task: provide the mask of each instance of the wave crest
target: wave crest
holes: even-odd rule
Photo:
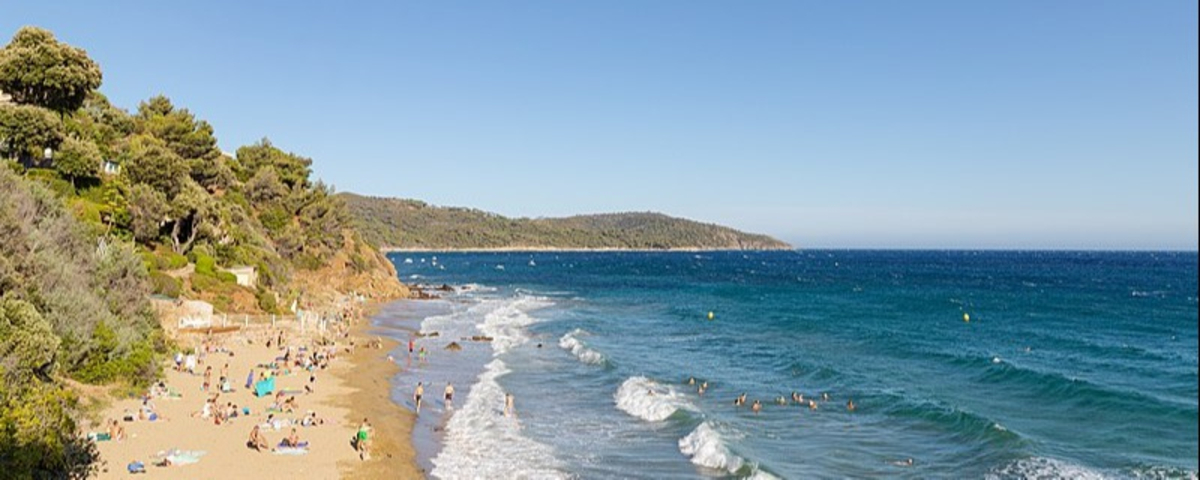
[[[559,346],[564,349],[569,351],[581,361],[585,363],[596,365],[600,365],[604,364],[606,360],[605,356],[601,353],[588,347],[579,337],[587,335],[586,331],[577,328],[561,337],[559,341]]]
[[[665,420],[679,410],[695,411],[695,408],[683,396],[670,387],[661,385],[645,377],[635,376],[627,379],[619,388],[614,397],[618,408],[633,416],[652,422]]]

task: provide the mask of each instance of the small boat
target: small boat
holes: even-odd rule
[[[536,266],[536,262],[535,261],[531,259],[528,263],[529,266]]]
[[[414,261],[410,258],[405,258],[404,263],[407,264],[412,264],[413,262]]]
[[[499,264],[494,268],[497,270],[503,270],[505,269],[504,265],[500,264]]]

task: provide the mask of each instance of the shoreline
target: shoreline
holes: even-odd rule
[[[371,305],[367,314],[351,328],[351,335],[359,340],[378,339],[382,344],[381,348],[356,348],[349,362],[350,368],[343,372],[343,381],[354,390],[337,403],[346,409],[346,424],[356,424],[363,417],[368,418],[374,428],[374,443],[372,447],[372,459],[365,461],[352,460],[339,463],[341,477],[361,479],[424,478],[424,473],[418,468],[411,439],[415,416],[392,400],[393,381],[402,369],[395,363],[387,360],[387,355],[400,346],[399,342],[385,335],[370,334],[377,328],[372,319],[383,305],[401,300],[392,300]]]
[[[634,252],[640,253],[671,252],[751,252],[774,251],[793,251],[800,250],[796,247],[760,248],[713,248],[691,247],[669,248],[620,248],[616,247],[590,248],[531,247],[518,247],[455,248],[397,247],[382,247],[378,249],[383,253],[436,253],[440,252],[453,253],[500,253],[509,252],[513,253],[530,252]]]

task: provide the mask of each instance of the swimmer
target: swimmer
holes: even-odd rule
[[[698,392],[697,392],[699,396],[703,396],[706,390],[706,386],[705,385],[701,385],[698,389]]]
[[[450,382],[447,382],[446,386],[444,390],[444,400],[446,405],[450,405],[452,403],[453,399],[454,392],[454,388]]]
[[[695,381],[696,382],[694,377],[689,377],[688,381],[687,379],[687,384],[690,385],[695,385]]]
[[[810,399],[808,403],[810,410],[816,410],[818,407],[816,401]]]
[[[830,395],[827,393],[822,393],[822,401],[830,401]]]
[[[757,414],[761,411],[762,406],[759,400],[755,400],[753,403],[751,408],[754,413]]]
[[[914,464],[914,460],[912,458],[908,458],[900,461],[896,461],[890,462],[894,465],[904,467],[912,466]]]
[[[421,406],[424,389],[423,385],[419,382],[416,387],[414,394],[414,400],[416,412],[419,414]]]
[[[507,417],[515,416],[514,397],[512,393],[506,393],[505,401],[504,414]]]
[[[856,410],[856,406],[853,401],[852,399],[851,399],[847,401],[846,407],[848,411],[852,412]]]
[[[799,395],[797,392],[793,391],[791,394],[791,399],[793,403],[803,403],[801,399],[800,400]]]
[[[777,397],[776,402],[778,405],[785,406],[787,405],[787,401],[785,397],[781,396]]]

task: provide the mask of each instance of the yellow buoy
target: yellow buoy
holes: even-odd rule
[[[969,314],[964,312],[963,316],[963,320],[964,322],[968,322],[970,321],[970,317]]]
[[[709,311],[707,317],[709,320],[713,320],[714,318],[714,312],[710,311],[710,313]]]

